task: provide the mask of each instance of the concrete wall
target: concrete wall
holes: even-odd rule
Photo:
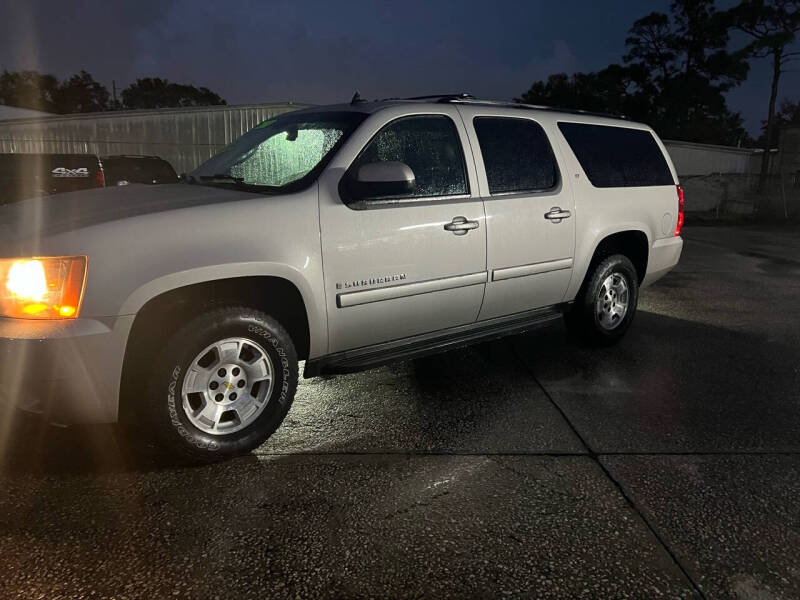
[[[756,209],[783,218],[800,214],[800,128],[783,129],[781,136],[781,147],[771,152],[770,170],[764,188],[760,189],[759,176],[763,154],[762,150],[737,148],[668,140],[664,142],[676,167],[681,184],[685,191],[686,211],[692,213],[705,213],[710,216],[719,217],[727,215],[751,215]]]
[[[758,179],[757,175],[745,174],[714,173],[705,175],[693,175],[681,177],[681,184],[685,193],[686,211],[696,213],[710,212],[716,215],[727,214],[748,214],[753,212],[753,197]]]
[[[752,191],[755,183],[754,174],[758,172],[760,156],[756,150],[715,145],[668,140],[663,140],[678,173],[679,179],[685,193],[686,209],[689,213],[736,214],[750,214],[753,209]]]
[[[706,175],[713,173],[745,174],[753,171],[753,156],[756,151],[752,149],[686,142],[671,140],[663,140],[665,145],[680,177]]]
[[[0,121],[0,153],[89,153],[104,156],[122,154],[157,155],[169,161],[178,173],[189,171],[221,150],[237,138],[260,122],[280,114],[307,106],[277,102],[270,104],[114,112],[50,117],[42,119],[20,119]]]
[[[727,215],[739,216],[753,214],[757,205],[759,211],[781,218],[785,218],[800,215],[800,178],[790,173],[773,173],[768,176],[764,189],[760,190],[759,173],[738,174],[714,173],[714,174],[682,177],[681,184],[685,190],[686,210],[693,213],[705,213],[709,216],[719,217]]]

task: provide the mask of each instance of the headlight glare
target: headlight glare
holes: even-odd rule
[[[84,287],[87,268],[87,256],[66,256],[64,257],[43,257],[16,259],[0,259],[0,316],[5,317],[35,319],[63,319],[76,318],[79,313]]]

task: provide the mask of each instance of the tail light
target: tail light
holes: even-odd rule
[[[684,222],[685,205],[684,202],[684,192],[681,186],[677,184],[678,206],[678,212],[677,223],[674,236],[679,236]]]
[[[101,166],[98,171],[97,173],[96,180],[97,187],[105,187],[105,179],[104,172],[102,166]]]

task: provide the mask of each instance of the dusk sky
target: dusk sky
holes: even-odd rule
[[[526,91],[532,82],[553,73],[595,70],[622,59],[626,34],[633,21],[653,10],[668,11],[669,0],[582,2],[433,1],[373,2],[308,2],[141,0],[136,2],[27,0],[4,2],[0,10],[0,70],[36,69],[63,77],[84,69],[111,89],[112,78],[120,89],[140,76],[157,76],[211,88],[232,104],[286,101],[321,103],[348,101],[355,90],[370,98],[467,91],[480,97],[509,99]],[[755,134],[766,111],[769,85],[768,60],[754,61],[748,81],[728,95],[731,108],[742,112],[749,130]],[[782,81],[780,98],[800,99],[800,62]],[[733,2],[717,2],[724,9]]]

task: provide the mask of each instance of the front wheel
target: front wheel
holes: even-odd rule
[[[629,259],[622,255],[612,255],[601,262],[588,274],[587,279],[572,307],[565,315],[567,326],[571,333],[590,345],[599,346],[606,346],[614,344],[622,338],[629,328],[635,313],[638,301],[638,278],[635,268]]]
[[[211,311],[194,319],[172,336],[154,363],[143,408],[147,423],[162,447],[179,456],[196,461],[214,461],[248,452],[262,444],[280,425],[293,401],[298,379],[298,364],[296,352],[290,336],[276,320],[258,311],[239,306]]]

